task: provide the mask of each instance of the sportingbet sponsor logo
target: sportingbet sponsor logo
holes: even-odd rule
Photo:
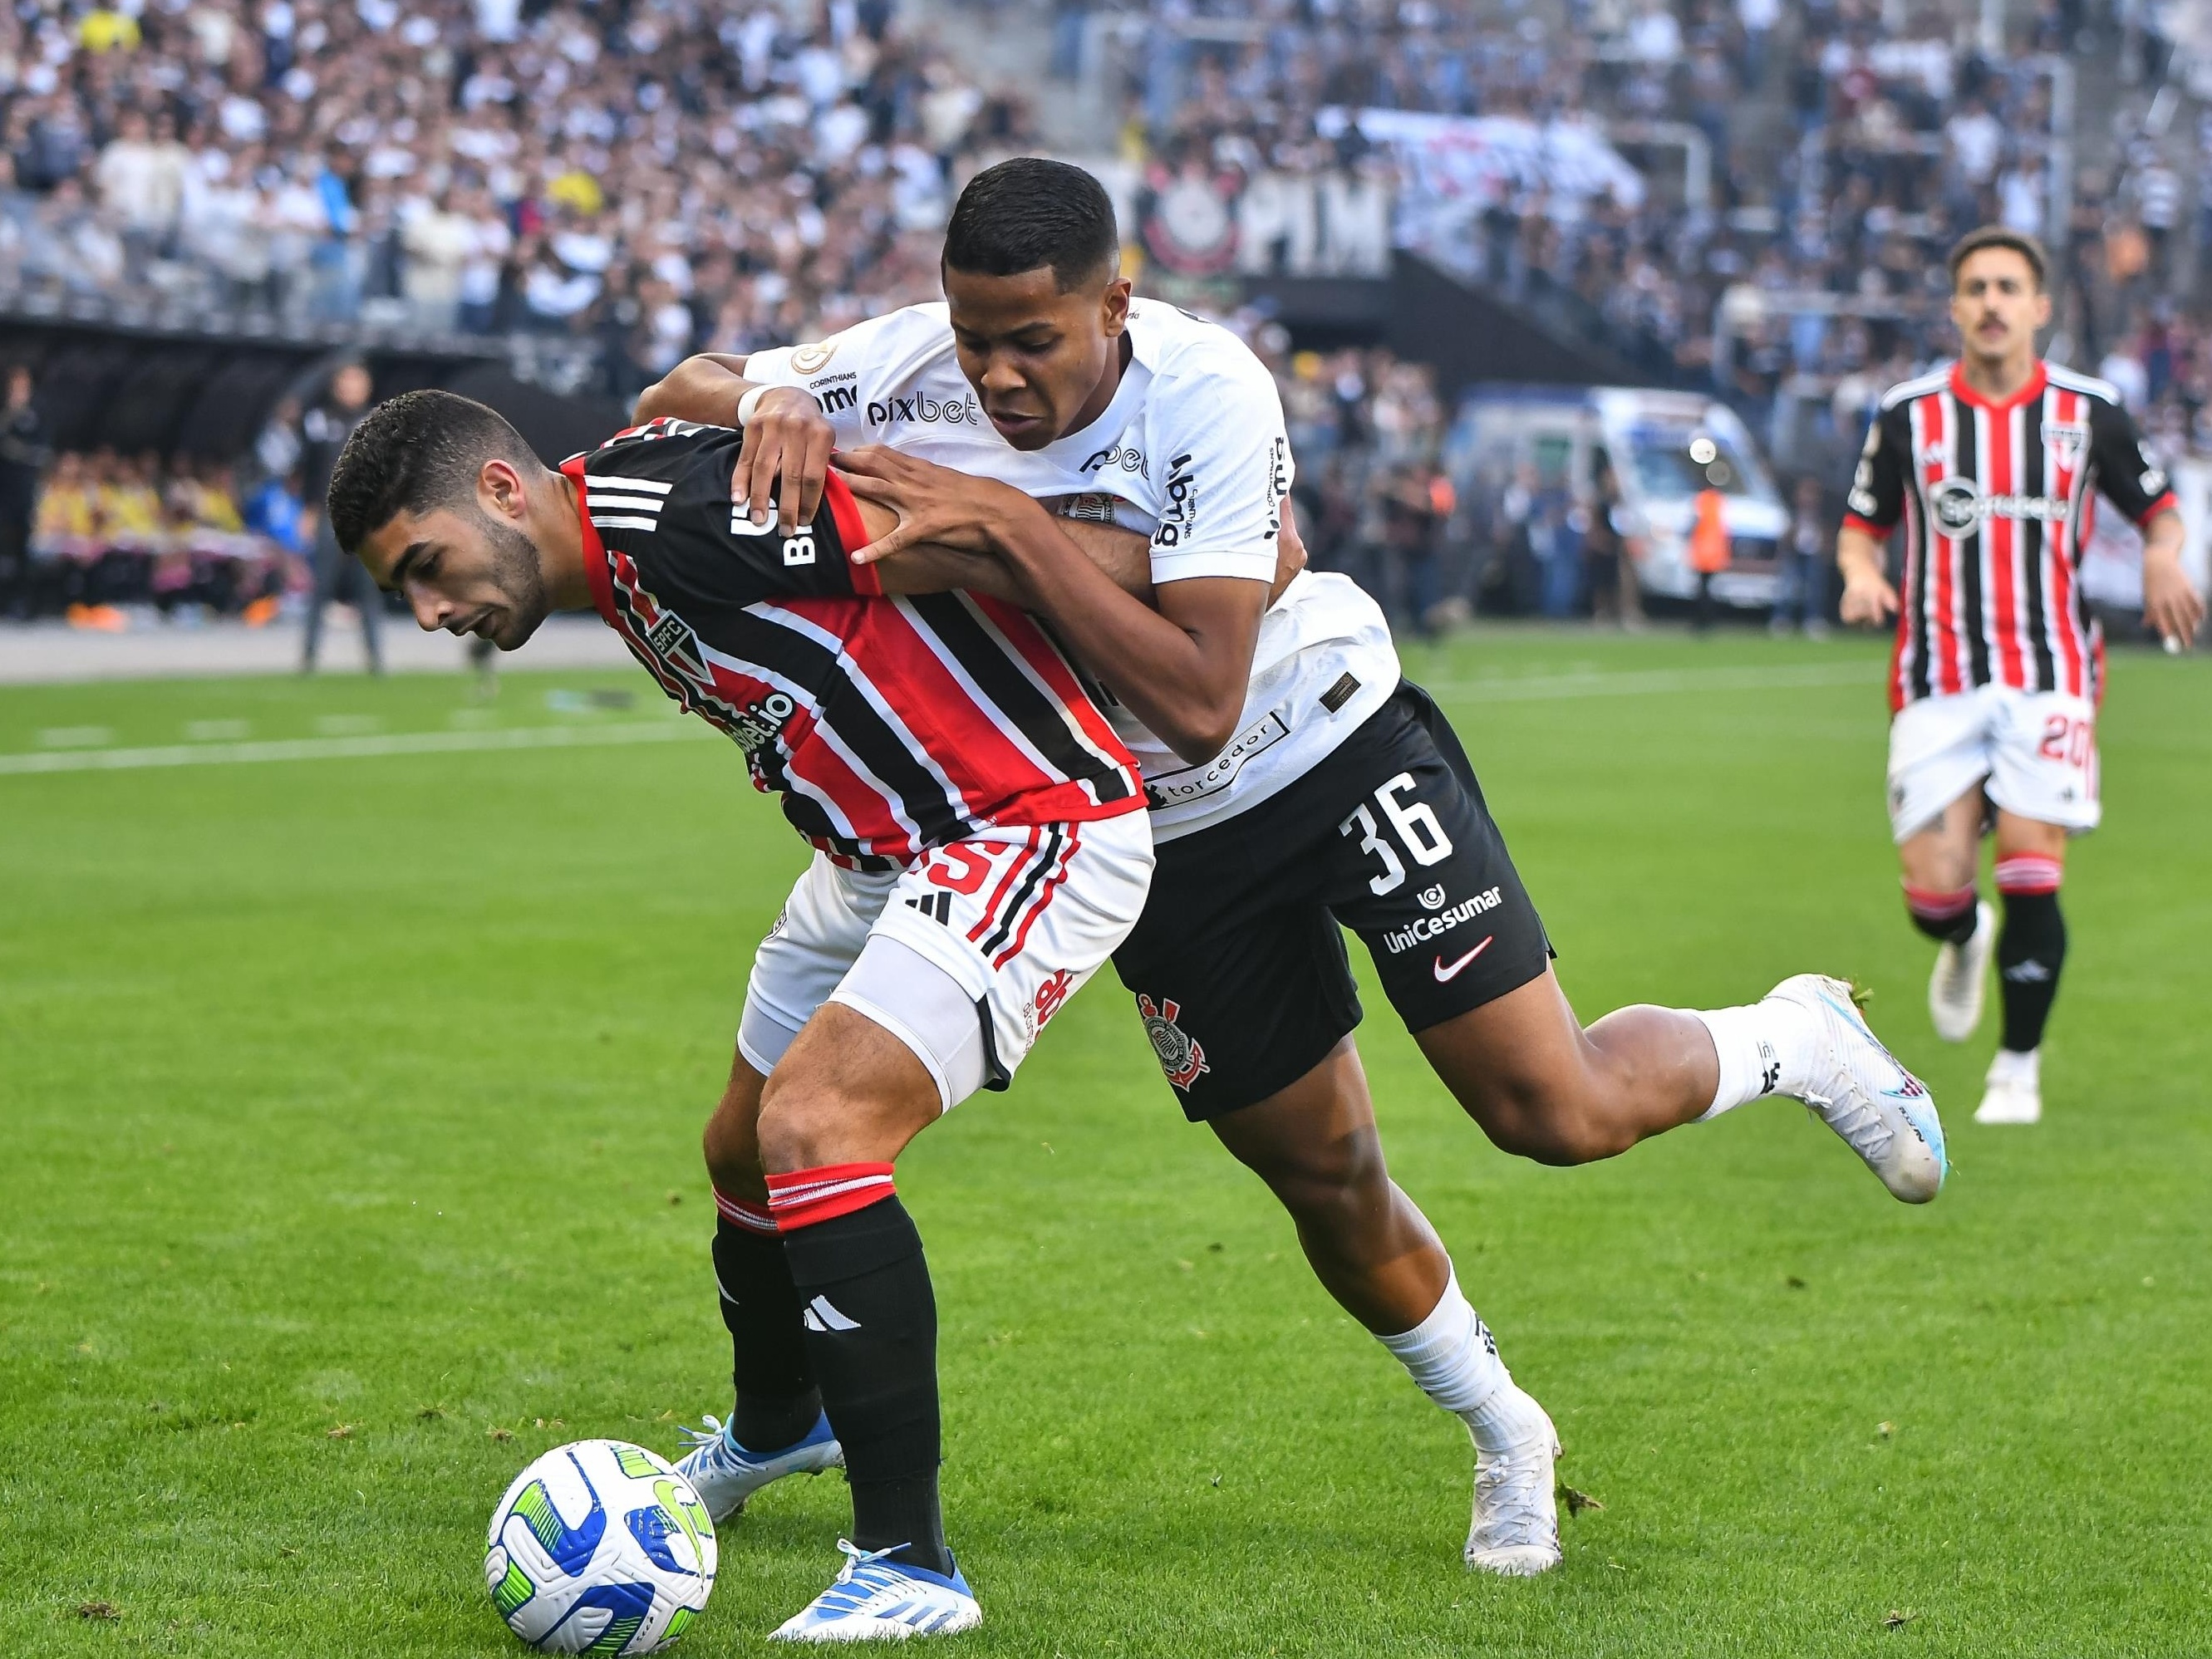
[[[923,392],[909,396],[871,400],[866,405],[866,418],[870,424],[879,426],[907,422],[982,425],[982,413],[972,396],[957,400],[938,400]]]
[[[1939,532],[1954,540],[1972,533],[1984,520],[1993,518],[2058,522],[2067,518],[2070,505],[2064,498],[2012,494],[1984,495],[1972,479],[1951,478],[1937,485],[1930,495],[1930,509]]]
[[[1191,466],[1193,455],[1187,452],[1173,459],[1164,489],[1159,522],[1152,538],[1153,546],[1174,549],[1196,528],[1199,489]]]
[[[1495,885],[1448,909],[1440,907],[1447,896],[1441,888],[1431,887],[1419,895],[1419,901],[1433,913],[1418,918],[1406,927],[1385,933],[1386,949],[1394,956],[1419,947],[1502,904],[1501,888]]]

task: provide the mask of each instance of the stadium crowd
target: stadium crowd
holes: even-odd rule
[[[2043,0],[2008,54],[1986,58],[1971,46],[1976,11],[1951,1],[1877,7],[1866,0],[1814,0],[1785,11],[1778,0],[1573,0],[1558,14],[1466,0],[1199,0],[1154,7],[1121,92],[1156,177],[1211,169],[1231,188],[1260,171],[1359,164],[1364,138],[1330,112],[1379,107],[1573,125],[1594,118],[1620,133],[1694,130],[1710,151],[1710,208],[1694,211],[1685,190],[1654,189],[1633,204],[1604,191],[1581,196],[1523,177],[1498,190],[1481,214],[1472,273],[1612,343],[1627,359],[1722,394],[1784,450],[1805,417],[1831,437],[1854,435],[1879,389],[1949,349],[1942,255],[1965,228],[1993,222],[2055,238],[2067,356],[2142,390],[2150,423],[2211,451],[2212,117],[2199,137],[2194,203],[2165,149],[2139,133],[2120,147],[2118,171],[2081,169],[2069,200],[2055,203],[2052,54],[2107,50],[2151,9]],[[2154,36],[2135,48],[2154,73],[2166,57]],[[1647,147],[1638,157],[1663,170],[1667,154]]]
[[[830,0],[803,27],[771,5],[592,4],[565,0],[95,0],[89,5],[32,0],[0,15],[0,290],[114,295],[139,306],[261,313],[291,324],[367,322],[422,330],[535,331],[592,338],[611,393],[632,392],[695,347],[745,351],[934,293],[934,246],[953,161],[975,144],[1015,143],[1026,129],[1020,105],[974,87],[947,58],[891,28],[890,0]]]

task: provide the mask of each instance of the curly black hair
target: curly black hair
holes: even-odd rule
[[[340,547],[351,555],[366,538],[403,513],[418,514],[471,501],[484,461],[502,459],[526,473],[540,463],[512,424],[488,406],[450,392],[433,389],[405,392],[379,405],[353,430],[335,464],[325,501],[331,530]]]

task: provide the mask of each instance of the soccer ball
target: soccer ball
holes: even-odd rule
[[[586,1440],[555,1449],[526,1468],[509,1488],[492,1516],[486,1542],[485,1577],[495,1607],[515,1635],[538,1651],[621,1656],[653,1654],[675,1640],[703,1611],[717,1571],[717,1545],[709,1514],[689,1482],[659,1455],[636,1445],[613,1440]]]

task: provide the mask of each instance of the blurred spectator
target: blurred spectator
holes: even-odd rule
[[[1630,536],[1627,532],[1619,482],[1609,462],[1601,456],[1594,465],[1595,497],[1588,509],[1588,526],[1584,539],[1586,579],[1593,617],[1632,629],[1642,624],[1644,614]]]
[[[1722,486],[1725,480],[1725,464],[1715,463],[1708,471],[1723,473],[1723,478],[1713,479],[1693,497],[1692,520],[1689,539],[1690,562],[1698,577],[1692,627],[1700,633],[1711,628],[1714,612],[1713,579],[1729,568],[1732,556],[1731,544],[1724,517],[1725,498]]]
[[[382,596],[368,580],[364,567],[341,550],[331,526],[325,504],[331,477],[346,440],[368,413],[373,386],[367,368],[358,362],[345,362],[335,371],[325,398],[306,415],[302,429],[302,516],[313,525],[312,565],[313,587],[309,597],[301,672],[312,674],[316,670],[325,611],[331,603],[352,603],[357,611],[372,674],[384,672],[380,637]]]
[[[1827,631],[1828,568],[1832,558],[1836,519],[1827,510],[1822,479],[1809,474],[1798,477],[1792,493],[1790,522],[1778,549],[1779,592],[1771,622],[1771,630],[1778,634],[1801,629],[1808,638],[1824,638]]]
[[[0,405],[0,617],[23,617],[30,606],[30,550],[40,477],[50,459],[43,422],[33,403],[34,382],[29,369],[17,364],[7,369],[4,407]]]

